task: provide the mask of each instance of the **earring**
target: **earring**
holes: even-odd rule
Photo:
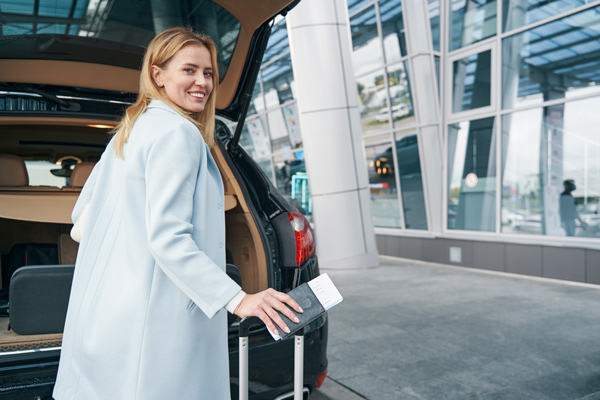
[[[158,87],[162,87],[163,85],[163,83],[161,82],[157,82]]]

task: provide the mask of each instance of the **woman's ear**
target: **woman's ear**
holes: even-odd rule
[[[154,81],[158,87],[163,87],[163,83],[161,78],[162,74],[162,72],[161,68],[155,65],[152,65],[151,68],[150,72],[152,77]]]

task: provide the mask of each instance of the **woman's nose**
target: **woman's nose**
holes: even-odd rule
[[[206,86],[206,78],[203,73],[200,73],[196,78],[196,85],[202,87]]]

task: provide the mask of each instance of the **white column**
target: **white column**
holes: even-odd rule
[[[298,104],[307,171],[313,204],[313,213],[318,254],[322,268],[358,268],[378,265],[377,252],[370,207],[370,194],[362,140],[362,131],[357,101],[356,84],[352,70],[351,45],[347,5],[345,0],[304,0],[287,15],[287,25],[293,70],[298,94]]]

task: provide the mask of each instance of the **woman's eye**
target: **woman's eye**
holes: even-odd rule
[[[209,71],[205,72],[204,75],[208,77],[212,77],[213,75],[213,73]]]
[[[194,72],[192,68],[186,68],[185,67],[184,72],[188,73],[192,73]]]

